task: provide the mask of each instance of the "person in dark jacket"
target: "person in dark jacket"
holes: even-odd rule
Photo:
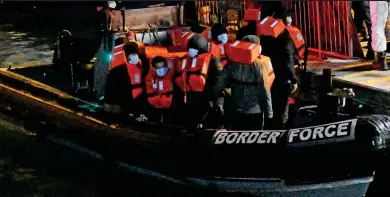
[[[236,40],[242,40],[245,36],[250,35],[256,35],[257,27],[256,29],[257,25],[257,21],[247,21],[248,23],[247,25],[243,27],[238,30],[236,36]]]
[[[106,85],[105,89],[104,106],[104,111],[113,113],[118,115],[113,117],[120,118],[127,118],[129,114],[134,115],[139,121],[147,120],[144,114],[147,108],[147,104],[146,95],[144,87],[141,87],[144,89],[143,93],[139,96],[133,100],[133,92],[132,94],[133,87],[129,76],[127,64],[122,65],[118,66],[111,69],[107,77]],[[141,66],[142,74],[141,79],[142,82],[148,71],[149,65],[148,60],[144,56],[139,57],[139,52],[138,45],[133,42],[128,42],[123,48],[126,56],[129,62],[138,62],[138,60],[141,60]]]
[[[225,66],[223,70],[217,78],[217,82],[214,86],[214,95],[218,96],[221,90],[231,87],[231,92],[232,100],[230,105],[226,112],[230,118],[229,119],[229,129],[236,130],[259,130],[263,129],[263,121],[264,117],[273,118],[271,95],[266,86],[266,82],[264,81],[263,70],[261,67],[260,59],[256,59],[252,64],[246,65],[230,61]],[[243,38],[246,41],[255,43],[259,43],[260,41],[258,37],[253,35],[249,35]]]
[[[223,112],[223,105],[224,101],[222,91],[220,93],[219,98],[215,103],[211,102],[212,94],[212,88],[215,83],[216,77],[221,70],[222,70],[222,66],[219,59],[212,55],[209,65],[208,71],[207,78],[204,90],[202,93],[195,92],[191,92],[187,93],[187,104],[182,103],[183,99],[177,99],[177,108],[180,110],[178,118],[187,126],[192,127],[200,126],[201,123],[203,127],[204,118],[209,108],[218,109]],[[208,42],[201,34],[196,34],[192,36],[188,42],[188,49],[194,49],[199,52],[196,54],[188,54],[192,57],[209,52],[208,46]],[[182,98],[184,97],[182,92],[179,91],[174,94],[181,95],[176,98]]]
[[[274,117],[271,125],[265,127],[271,126],[275,129],[280,129],[285,128],[288,118],[289,104],[289,100],[292,94],[297,88],[297,78],[295,74],[294,64],[295,60],[295,50],[292,38],[287,30],[285,30],[276,38],[271,37],[267,36],[262,36],[262,47],[263,51],[262,54],[270,57],[275,75],[275,80],[272,86],[271,90],[273,106]],[[284,23],[287,23],[288,15],[291,11],[283,7],[279,12],[275,13],[274,17],[277,18],[282,19]]]

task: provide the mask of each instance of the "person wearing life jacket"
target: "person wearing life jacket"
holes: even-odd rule
[[[211,40],[214,42],[209,44],[211,44],[210,49],[211,47],[210,51],[212,54],[220,59],[223,65],[226,64],[226,57],[227,59],[226,52],[226,45],[228,42],[228,32],[226,28],[223,24],[217,23],[213,25],[210,31],[211,33]]]
[[[231,94],[232,98],[229,107],[225,110],[228,117],[229,129],[234,130],[262,130],[264,117],[269,119],[273,117],[271,94],[267,85],[266,78],[268,74],[264,70],[264,63],[258,58],[261,52],[259,43],[261,42],[258,37],[254,35],[248,35],[242,39],[248,41],[254,44],[246,48],[249,51],[245,54],[235,54],[237,58],[231,57],[220,74],[217,78],[217,81],[213,88],[214,96],[218,96],[220,91],[226,88],[231,88]],[[231,52],[235,52],[233,47],[238,46],[242,41],[236,41],[232,46]],[[258,55],[254,56],[256,52]]]
[[[274,115],[273,119],[272,124],[273,129],[281,129],[285,128],[288,119],[289,101],[292,93],[295,92],[298,86],[294,67],[295,59],[295,48],[293,40],[290,34],[286,29],[275,38],[270,36],[261,36],[262,49],[262,53],[266,56],[270,57],[275,75],[275,80],[273,84],[271,89],[272,99],[272,103]],[[283,8],[274,14],[274,19],[281,19],[286,24],[288,24],[287,20],[289,11],[287,8]]]
[[[236,40],[242,40],[243,38],[244,37],[248,35],[256,35],[257,29],[257,23],[259,22],[261,15],[260,9],[258,9],[258,12],[253,12],[253,10],[250,10],[250,15],[248,15],[249,12],[244,15],[244,21],[248,22],[247,23],[247,25],[240,28],[237,33],[236,36]],[[256,14],[258,16],[252,16],[252,14]]]
[[[145,84],[148,102],[152,109],[150,110],[148,115],[148,119],[154,122],[167,123],[171,122],[172,114],[172,109],[174,104],[173,89],[174,83],[173,85],[174,70],[175,72],[174,63],[175,59],[167,59],[161,56],[157,56],[152,59],[151,63],[151,67],[145,79]]]
[[[208,103],[210,100],[212,92],[212,87],[218,74],[222,69],[219,59],[212,56],[208,49],[208,42],[204,37],[199,34],[194,34],[188,42],[188,55],[183,58],[178,59],[176,73],[174,81],[178,91],[174,91],[177,96],[177,107],[179,111],[179,117],[184,124],[192,128],[198,126],[202,123],[207,111],[208,107],[211,107],[217,109],[219,108],[222,113],[223,109],[223,97],[222,92],[219,96],[219,100],[214,103]]]
[[[147,102],[144,81],[145,76],[148,71],[149,63],[148,60],[140,61],[138,45],[133,42],[128,42],[123,48],[126,59],[124,63],[111,69],[108,74],[106,83],[104,101],[104,111],[117,115],[116,118],[127,118],[130,113],[135,116],[137,120],[141,121],[148,120],[144,114],[147,107]]]

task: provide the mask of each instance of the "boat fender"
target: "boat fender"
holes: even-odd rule
[[[390,116],[382,115],[371,115],[369,116],[362,116],[358,118],[359,120],[356,127],[357,128],[356,135],[356,140],[360,143],[362,147],[366,147],[370,150],[375,152],[384,154],[385,156],[389,156],[390,152]]]

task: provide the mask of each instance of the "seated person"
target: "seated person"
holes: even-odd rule
[[[145,63],[140,60],[138,45],[133,42],[128,42],[123,48],[127,61],[122,64],[111,69],[107,77],[104,102],[104,111],[114,113],[112,114],[117,114],[116,118],[128,118],[128,115],[131,114],[137,117],[137,120],[147,120],[144,114],[147,106],[145,89],[144,84],[144,78],[147,71],[144,69],[148,63],[146,59]],[[112,120],[116,122],[121,120]]]
[[[168,61],[175,61],[175,59],[171,59],[167,60],[161,56],[157,56],[152,59],[151,68],[146,76],[145,83],[148,102],[151,108],[148,118],[150,121],[164,123],[171,123],[172,110],[174,103],[173,90],[173,86],[174,68],[172,62],[169,65]]]

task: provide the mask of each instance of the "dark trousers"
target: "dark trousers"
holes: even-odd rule
[[[352,7],[354,11],[355,15],[354,17],[354,21],[358,34],[363,28],[363,21],[365,22],[367,29],[368,32],[367,32],[370,37],[371,35],[371,23],[370,12],[369,1],[353,1],[352,3]]]
[[[229,116],[229,124],[228,129],[231,130],[235,130],[237,131],[242,130],[262,130],[263,128],[264,118],[263,113],[255,114],[246,114],[236,113]]]
[[[273,119],[271,125],[272,129],[284,129],[286,124],[288,120],[289,106],[289,100],[291,96],[291,84],[287,83],[274,83],[271,89],[272,102],[273,114]]]

